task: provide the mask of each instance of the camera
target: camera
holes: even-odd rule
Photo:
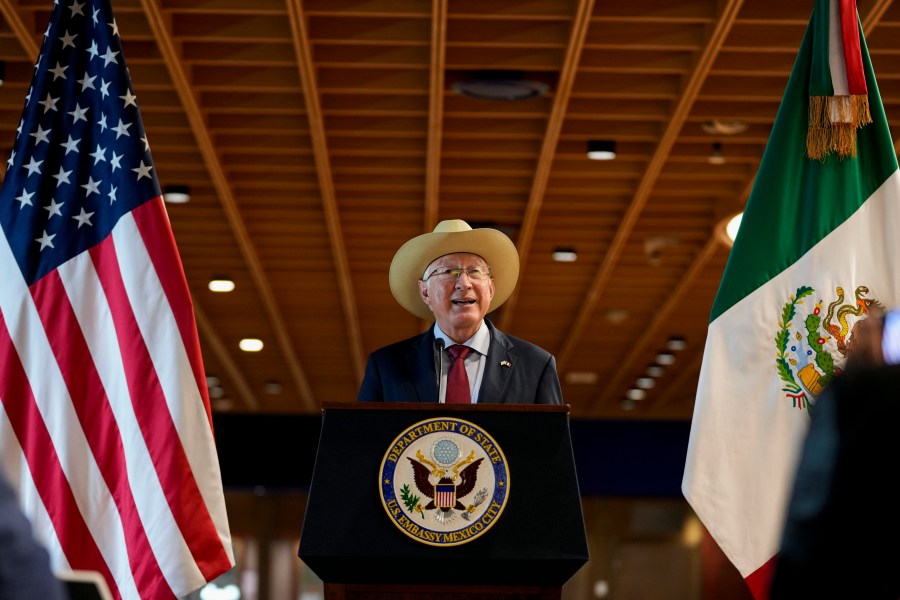
[[[882,353],[886,364],[896,364],[900,363],[900,310],[891,310],[885,314],[884,319],[882,337]]]

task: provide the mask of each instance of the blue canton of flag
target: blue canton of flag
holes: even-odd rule
[[[101,10],[74,2],[68,6],[57,4],[44,40],[7,171],[0,193],[0,222],[28,285],[79,253],[92,247],[109,235],[121,216],[160,194],[149,147],[121,47],[117,24]]]

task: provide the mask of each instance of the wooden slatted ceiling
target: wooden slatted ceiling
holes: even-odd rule
[[[729,250],[715,236],[720,221],[746,203],[813,1],[655,0],[634,3],[581,0],[112,0],[161,184],[189,184],[194,192],[192,203],[168,207],[195,303],[207,371],[221,380],[224,398],[214,399],[214,410],[313,412],[323,401],[353,401],[368,351],[418,332],[427,326],[398,307],[388,289],[387,270],[400,244],[451,217],[500,227],[516,240],[523,266],[516,294],[492,317],[501,328],[540,344],[557,355],[566,397],[577,417],[690,419],[709,311]],[[50,0],[0,0],[0,58],[6,62],[6,81],[0,88],[0,147],[11,147],[51,4]],[[900,7],[887,0],[859,0],[859,10],[889,120],[896,125],[900,102]],[[516,102],[473,100],[452,92],[453,84],[482,69],[518,70],[550,87],[547,96]],[[621,399],[671,336],[685,337],[688,346],[633,411],[623,410]],[[584,155],[588,139],[615,139],[619,158],[610,162],[589,162]],[[713,136],[703,127],[715,119],[746,122],[745,132]],[[236,292],[219,296],[206,290],[208,279],[223,274],[237,281]],[[238,351],[238,339],[261,336],[267,347],[255,356]],[[555,263],[549,256],[557,246],[577,249],[576,263]],[[713,142],[721,143],[725,165],[707,163]],[[572,376],[594,383],[568,383]]]

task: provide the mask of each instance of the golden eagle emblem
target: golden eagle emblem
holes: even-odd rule
[[[380,484],[383,506],[396,526],[407,535],[421,542],[432,545],[458,545],[479,537],[490,528],[505,508],[509,490],[509,477],[505,457],[494,439],[486,432],[475,424],[455,418],[441,417],[417,423],[398,436],[391,445],[382,461]]]
[[[801,285],[782,307],[779,328],[775,336],[776,350],[776,370],[784,385],[783,390],[796,409],[809,408],[829,381],[842,370],[847,355],[853,351],[854,334],[860,321],[868,317],[870,311],[882,308],[882,304],[877,300],[867,297],[870,289],[863,285],[855,287],[853,302],[846,302],[844,289],[839,286],[834,288],[836,298],[825,306],[825,299],[821,298],[804,314],[800,314],[800,309],[806,306],[805,301],[815,293],[815,288]]]

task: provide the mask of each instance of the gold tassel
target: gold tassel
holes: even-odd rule
[[[836,123],[831,130],[831,141],[829,150],[835,154],[841,159],[843,159],[856,156],[856,129],[848,123]]]
[[[872,123],[872,119],[870,113],[868,97],[867,95],[854,95],[850,97],[851,101],[853,119],[852,124],[856,128]]]
[[[812,159],[817,160],[823,160],[827,154],[829,145],[829,131],[831,124],[830,120],[827,115],[828,98],[823,96],[811,96],[809,102],[808,123],[807,148],[807,156]]]
[[[808,120],[808,129],[806,154],[811,159],[824,161],[828,154],[835,154],[841,159],[856,156],[856,129],[872,122],[867,95],[829,97],[819,96],[810,97]]]

